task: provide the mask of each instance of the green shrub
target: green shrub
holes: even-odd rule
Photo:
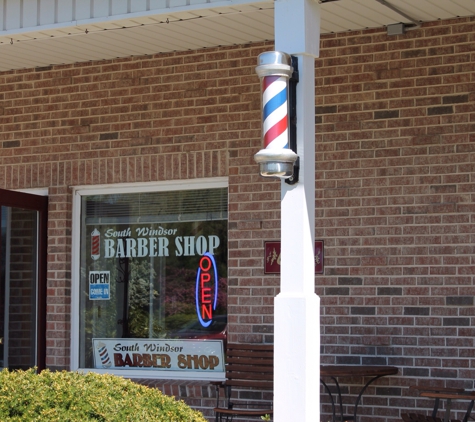
[[[25,422],[29,421],[72,422],[98,421],[103,422],[152,422],[206,422],[201,413],[193,410],[183,402],[163,394],[158,390],[139,385],[131,381],[117,376],[92,373],[82,374],[75,372],[53,372],[46,370],[37,375],[34,369],[26,371],[10,371],[6,370],[0,371],[0,421],[5,422],[10,421]]]

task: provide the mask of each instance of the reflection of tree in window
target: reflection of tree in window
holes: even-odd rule
[[[171,331],[178,329],[192,321],[196,321],[197,319],[195,304],[195,294],[196,270],[174,267],[167,267],[167,287],[166,304],[167,330]],[[226,309],[227,277],[219,277],[218,299],[217,308],[214,315],[226,315]]]
[[[156,317],[159,310],[159,299],[160,293],[155,289],[153,281],[155,279],[156,273],[151,264],[148,260],[130,259],[130,276],[128,294],[128,336],[134,338],[146,338],[161,337],[164,330],[163,323]]]

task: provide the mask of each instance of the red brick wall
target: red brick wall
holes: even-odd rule
[[[316,288],[322,302],[322,363],[389,363],[400,367],[400,376],[383,379],[369,389],[360,412],[376,419],[398,420],[400,408],[415,407],[415,400],[404,386],[425,378],[440,384],[473,386],[474,347],[473,222],[475,86],[474,63],[475,23],[468,19],[430,23],[400,36],[388,37],[383,29],[322,36],[321,58],[316,61],[316,238],[325,241],[325,274],[316,277]],[[279,277],[264,275],[263,241],[280,239],[280,182],[260,179],[252,157],[261,147],[259,82],[254,70],[258,53],[274,48],[269,43],[0,73],[0,188],[50,187],[47,365],[58,368],[69,366],[70,298],[71,186],[222,176],[229,175],[229,316],[231,341],[272,341],[273,299],[279,288]],[[209,404],[208,390],[196,399]],[[196,391],[186,383],[178,391]]]
[[[380,397],[374,408],[364,406],[360,412],[371,415],[398,417],[400,407],[414,407],[414,398],[403,386],[425,378],[435,383],[473,388],[474,370],[474,240],[475,226],[474,213],[475,127],[474,20],[464,19],[457,21],[435,22],[401,36],[388,37],[383,29],[323,37],[321,57],[317,62],[316,80],[317,168],[316,236],[325,240],[325,275],[317,278],[317,292],[322,298],[322,362],[332,364],[391,364],[400,367],[401,378],[382,381],[376,392]]]

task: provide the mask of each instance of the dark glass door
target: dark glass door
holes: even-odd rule
[[[46,294],[46,238],[47,216],[47,197],[5,190],[0,189],[0,353],[0,368],[25,369],[37,366],[40,371],[45,365]]]

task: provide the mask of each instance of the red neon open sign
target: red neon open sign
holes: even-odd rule
[[[218,279],[216,262],[212,254],[206,252],[200,259],[196,280],[196,294],[195,292],[196,309],[197,315],[201,325],[204,327],[208,327],[212,322],[213,318],[213,311],[216,310],[218,294]]]

